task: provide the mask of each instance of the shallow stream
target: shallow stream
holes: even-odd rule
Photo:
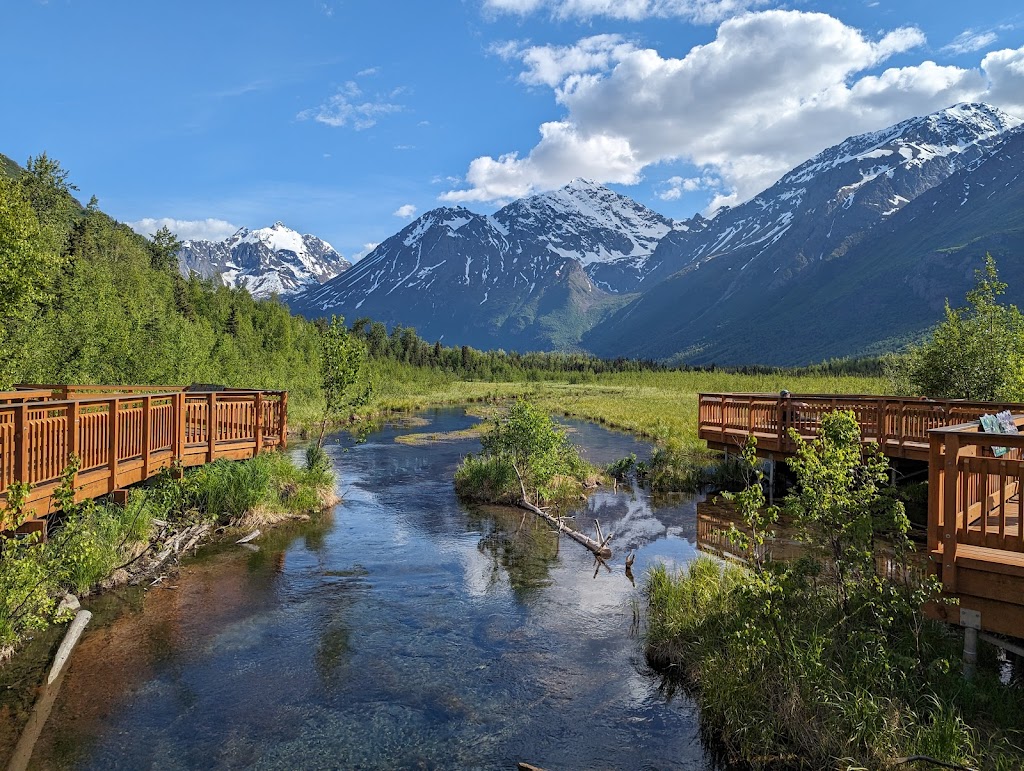
[[[699,737],[695,707],[682,696],[666,697],[647,668],[633,627],[641,593],[624,574],[624,557],[634,550],[637,585],[652,561],[682,564],[695,556],[696,498],[679,498],[655,505],[645,491],[600,490],[577,513],[577,527],[592,533],[595,517],[613,537],[611,570],[596,568],[592,554],[516,509],[466,507],[453,494],[452,475],[462,455],[480,448],[475,438],[416,446],[395,443],[395,436],[412,431],[455,431],[476,422],[458,409],[425,413],[431,424],[421,428],[386,427],[361,443],[339,433],[328,444],[345,500],[323,522],[289,525],[261,537],[258,552],[227,544],[208,547],[163,588],[122,590],[85,603],[96,615],[63,676],[29,768],[164,769],[507,768],[522,760],[548,769],[651,768],[707,769],[712,765]],[[9,758],[53,645],[45,637],[8,672],[0,707],[9,729],[0,735],[0,766]],[[571,421],[572,439],[594,463],[603,464],[632,452],[646,458],[649,445],[590,424]]]

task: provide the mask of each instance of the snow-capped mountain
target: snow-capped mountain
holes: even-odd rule
[[[985,104],[962,104],[838,143],[793,169],[759,196],[715,215],[674,222],[600,185],[578,179],[561,189],[516,201],[489,216],[458,208],[433,209],[386,241],[347,273],[293,297],[291,306],[309,317],[337,313],[415,327],[424,338],[480,347],[531,348],[585,347],[601,355],[728,363],[794,363],[866,351],[881,340],[898,338],[926,318],[937,319],[942,296],[959,297],[972,275],[965,262],[951,274],[911,278],[916,268],[886,247],[887,242],[905,243],[907,254],[922,255],[920,243],[948,255],[967,242],[932,243],[933,233],[951,233],[941,223],[958,221],[954,210],[966,199],[973,220],[959,229],[981,243],[986,232],[1001,232],[1002,243],[1024,243],[983,212],[992,205],[991,176],[998,156],[1000,195],[1011,196],[1024,182],[1024,141],[1022,121]],[[907,296],[880,307],[871,300],[898,290]],[[883,274],[890,277],[882,292],[876,283]],[[887,253],[885,266],[875,258]]]
[[[461,207],[432,209],[374,249],[351,270],[319,287],[310,288],[290,301],[292,309],[309,317],[343,314],[350,320],[364,316],[393,325],[413,326],[427,339],[448,339],[483,347],[500,346],[536,349],[568,344],[589,325],[591,310],[607,296],[595,288],[577,258],[547,248],[547,243],[533,240],[529,226],[500,211],[493,216],[477,214]],[[534,221],[539,233],[547,227]]]
[[[806,295],[815,286],[803,283],[819,264],[842,259],[869,234],[897,216],[906,205],[961,170],[970,171],[983,162],[1004,139],[1021,125],[1021,120],[984,104],[961,104],[924,116],[907,120],[881,131],[852,137],[824,151],[787,173],[774,186],[739,206],[721,212],[699,232],[674,230],[665,236],[649,260],[649,269],[640,286],[644,293],[588,334],[584,342],[597,352],[664,357],[680,353],[689,360],[726,362],[739,355],[735,340],[722,349],[717,344],[723,323],[741,314],[758,324],[757,315],[771,313],[772,297],[799,284]],[[760,361],[782,360],[765,350]]]
[[[660,241],[673,227],[672,221],[629,198],[588,180],[577,179],[562,188],[515,201],[495,213],[494,219],[506,228],[510,239],[521,244],[527,249],[534,244],[558,256],[571,258],[582,264],[596,285],[607,291],[619,292],[633,289],[644,271],[648,259]]]
[[[219,278],[227,286],[247,288],[254,297],[265,298],[272,295],[289,296],[325,282],[349,269],[351,264],[327,242],[313,235],[301,234],[288,228],[280,221],[270,227],[252,230],[243,227],[224,241],[216,242],[201,240],[185,241],[179,253],[179,266],[184,276],[193,271],[207,278]]]
[[[500,345],[539,348],[573,343],[599,311],[617,302],[603,290],[629,289],[661,239],[672,227],[672,222],[631,199],[587,180],[573,180],[566,187],[513,202],[488,217],[461,207],[433,209],[384,242],[348,273],[298,296],[289,304],[306,316],[341,314],[351,318],[366,316],[392,324],[412,325],[427,338],[453,337],[481,346]],[[606,279],[598,289],[598,274],[619,280],[615,286]]]

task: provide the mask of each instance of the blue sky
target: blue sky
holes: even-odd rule
[[[5,115],[0,132],[0,151],[20,162],[44,151],[62,162],[85,200],[96,194],[105,211],[146,231],[166,219],[184,236],[225,235],[235,226],[262,227],[279,220],[300,231],[315,233],[352,258],[434,206],[462,204],[486,212],[519,195],[561,185],[576,175],[597,179],[673,218],[751,196],[798,162],[842,138],[959,101],[987,100],[1024,117],[1024,13],[1015,2],[688,0],[247,0],[161,3],[71,0],[6,0],[0,14],[6,38],[0,53]]]

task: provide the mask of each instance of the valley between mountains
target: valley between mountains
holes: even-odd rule
[[[260,230],[242,230],[223,242],[186,242],[180,256],[180,268],[248,288],[256,296],[280,295],[294,311],[311,318],[342,314],[350,322],[364,316],[394,326],[412,327],[425,339],[486,349],[583,350],[604,357],[639,357],[676,363],[798,365],[834,357],[878,354],[922,337],[941,314],[945,301],[962,297],[987,252],[993,255],[1010,287],[1010,301],[1024,300],[1024,128],[1021,120],[986,104],[960,104],[871,133],[851,137],[797,166],[762,193],[735,207],[675,222],[607,187],[578,178],[564,187],[513,201],[489,215],[451,206],[428,210],[352,266],[322,239],[288,230],[282,223]]]

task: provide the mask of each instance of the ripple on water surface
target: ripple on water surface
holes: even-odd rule
[[[520,759],[548,768],[709,768],[692,705],[682,698],[665,701],[630,632],[638,592],[623,574],[623,556],[635,550],[637,577],[655,560],[683,564],[695,555],[695,499],[654,507],[644,491],[598,491],[576,516],[584,530],[597,518],[614,537],[612,570],[597,569],[590,553],[514,509],[463,507],[455,498],[450,480],[462,455],[480,448],[475,438],[415,446],[392,441],[402,430],[386,427],[360,445],[341,433],[327,445],[346,499],[325,521],[284,528],[264,536],[256,553],[212,546],[184,569],[171,589],[113,594],[95,601],[97,617],[73,657],[31,765],[40,768],[513,768]],[[573,439],[598,464],[650,448],[632,437],[573,421]],[[456,431],[475,422],[458,410],[430,412],[431,431]]]

